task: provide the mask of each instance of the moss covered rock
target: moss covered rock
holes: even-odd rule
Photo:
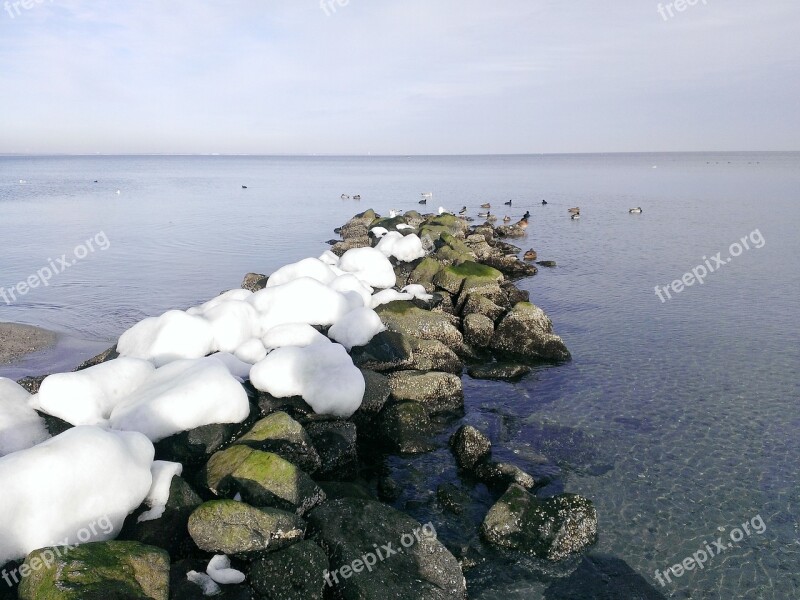
[[[421,261],[411,273],[408,278],[408,284],[432,284],[434,278],[442,267],[440,262],[430,257],[426,257]]]
[[[437,340],[457,351],[463,344],[463,337],[458,328],[454,326],[449,317],[444,313],[427,311],[416,307],[413,303],[405,301],[394,301],[378,307],[376,311],[389,330],[413,337],[432,340]]]
[[[321,463],[320,457],[315,449],[309,436],[302,426],[285,412],[280,411],[271,414],[254,424],[250,430],[235,441],[235,444],[247,446],[254,449],[277,454],[286,460],[294,464],[307,473],[312,474],[320,467]]]
[[[490,346],[497,351],[531,360],[541,360],[560,361],[569,360],[571,356],[562,339],[553,333],[552,322],[542,310],[532,304],[524,302],[516,305],[502,320],[497,327]]]
[[[389,385],[393,396],[398,402],[409,401],[418,402],[431,413],[445,412],[461,408],[463,404],[463,389],[460,377],[450,373],[415,371],[400,371],[389,375]]]
[[[472,314],[467,314],[463,321],[464,335],[465,339],[468,343],[478,347],[489,347],[494,333],[494,322],[488,317],[481,314],[474,313]]]
[[[188,525],[189,532],[196,545],[202,550],[209,552],[239,555],[254,552],[271,551],[286,547],[302,539],[305,532],[305,523],[296,515],[282,510],[265,507],[254,507],[242,502],[231,500],[215,500],[203,504],[192,513]]]
[[[467,278],[471,278],[474,284],[485,283],[498,283],[504,279],[503,274],[499,271],[490,267],[471,261],[467,261],[457,265],[453,265],[444,268],[438,272],[432,283],[452,294],[457,294],[461,291],[463,283]]]
[[[19,598],[23,600],[77,600],[140,599],[167,600],[169,592],[169,576],[170,560],[167,551],[135,542],[110,541],[84,544],[78,547],[37,550],[29,554],[20,570],[21,575],[27,573],[18,590]]]

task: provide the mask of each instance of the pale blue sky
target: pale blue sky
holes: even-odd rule
[[[25,0],[30,7],[0,2],[0,153],[143,153],[388,154],[574,152],[677,150],[800,150],[800,3],[796,0],[701,0],[665,20],[652,0],[585,1],[351,0],[321,5],[319,0],[235,0],[223,3],[192,0]]]

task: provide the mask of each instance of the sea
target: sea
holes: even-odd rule
[[[396,506],[438,526],[445,542],[476,545],[478,521],[494,499],[489,492],[460,479],[446,445],[447,437],[461,422],[476,425],[491,437],[497,456],[534,473],[551,469],[556,489],[590,497],[599,513],[599,539],[591,555],[621,560],[667,599],[800,599],[800,327],[798,323],[800,284],[800,153],[684,153],[479,156],[2,156],[0,169],[0,321],[35,325],[58,332],[63,342],[54,349],[0,368],[0,376],[19,377],[69,369],[113,343],[124,330],[145,317],[195,305],[238,285],[247,271],[268,274],[284,264],[324,252],[335,228],[360,211],[466,209],[476,220],[481,203],[492,203],[491,213],[516,220],[530,210],[530,226],[518,245],[557,263],[518,283],[549,316],[574,356],[567,364],[540,366],[518,383],[489,383],[464,377],[466,412],[442,423],[438,450],[426,456],[388,458],[384,469],[404,487]],[[532,565],[503,563],[489,556],[467,575],[471,599],[554,598],[558,576]],[[457,483],[478,500],[474,519],[456,532],[434,500],[438,484]],[[702,551],[710,557],[692,569],[669,569]],[[569,207],[580,207],[580,220],[570,219]],[[433,194],[424,207],[417,204],[423,193]]]

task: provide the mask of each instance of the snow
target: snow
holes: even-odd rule
[[[328,265],[331,266],[337,265],[339,261],[339,257],[330,250],[326,250],[319,258],[319,260]]]
[[[328,336],[345,347],[349,351],[355,346],[364,346],[378,333],[387,329],[375,311],[370,308],[359,308],[348,313],[334,324],[328,331]]]
[[[386,235],[389,231],[386,228],[378,226],[371,229],[370,231],[375,237],[379,239]]]
[[[154,455],[153,444],[140,433],[107,431],[93,426],[79,426],[71,429],[34,447],[0,458],[0,481],[4,482],[0,500],[0,566],[10,560],[21,559],[35,549],[53,546],[114,539],[121,529],[126,516],[141,504],[151,487],[152,477],[150,470]]]
[[[365,387],[365,382],[362,374],[354,365],[345,348],[338,344],[314,344],[303,348],[285,347],[276,349],[263,360],[254,365],[250,373],[251,382],[256,389],[267,392],[276,397],[302,396],[317,414],[327,414],[346,418],[352,415],[359,407],[363,398]]]
[[[237,300],[227,300],[207,310],[203,316],[207,319],[211,326],[213,335],[212,350],[222,352],[233,352],[245,342],[257,336],[259,325],[259,314],[251,304],[245,301]]]
[[[248,378],[250,369],[253,363],[246,362],[241,360],[234,355],[229,353],[216,353],[209,356],[208,358],[218,360],[224,364],[231,375],[241,381],[243,381]]]
[[[263,346],[269,350],[289,346],[304,347],[318,343],[329,343],[329,339],[324,335],[310,325],[303,323],[289,323],[272,328],[262,337]]]
[[[267,351],[260,338],[252,338],[244,343],[235,350],[234,356],[240,360],[251,365],[263,359],[266,355]]]
[[[350,301],[351,308],[356,308],[370,305],[371,299],[373,292],[373,288],[365,284],[354,275],[348,273],[337,277],[330,285],[331,289],[342,293],[346,295],[350,292],[354,292],[361,300],[361,303],[356,303],[351,296],[347,296]]]
[[[46,377],[41,384],[37,399],[42,411],[62,419],[74,425],[102,425],[109,417],[113,409],[120,401],[150,378],[155,372],[154,364],[142,359],[122,357],[76,372],[55,374]]]
[[[167,503],[169,499],[170,488],[173,477],[182,475],[183,466],[179,463],[164,461],[154,461],[151,467],[152,481],[151,487],[144,501],[151,509],[139,515],[137,522],[141,522],[159,519],[163,515]]]
[[[190,358],[199,358],[208,354],[213,350],[214,340],[214,331],[211,324],[203,317],[176,310],[171,310],[158,317],[146,318],[123,333],[118,342],[117,349],[120,355],[151,360],[158,367],[174,360]]]
[[[398,300],[413,300],[413,295],[406,293],[401,293],[394,289],[386,289],[377,293],[372,297],[370,305],[373,309],[383,304]]]
[[[155,442],[177,433],[213,423],[240,423],[249,415],[250,407],[246,392],[221,360],[211,357],[202,359],[174,361],[160,368],[142,385],[115,407],[110,416],[112,428],[128,431],[139,431]]]
[[[387,257],[394,257],[403,262],[411,262],[427,255],[423,247],[422,242],[416,234],[409,234],[404,236],[401,232],[388,232],[374,248],[383,254]]]
[[[245,581],[245,574],[230,567],[231,563],[229,558],[225,555],[215,555],[209,562],[206,571],[213,581],[219,584],[239,584]]]
[[[403,293],[411,295],[414,298],[422,300],[429,300],[433,298],[432,294],[428,294],[424,286],[419,284],[410,284],[401,289]]]
[[[6,378],[0,378],[0,457],[18,451],[27,449],[48,439],[50,435],[42,418],[28,404],[30,394],[15,382]]]
[[[288,323],[305,323],[313,325],[331,325],[349,311],[351,307],[347,298],[319,281],[305,276],[284,284],[266,288],[255,293],[249,300],[260,313],[260,323],[263,331],[267,331],[275,326]]]
[[[186,312],[191,315],[202,315],[212,308],[223,302],[234,300],[243,301],[248,299],[253,293],[252,291],[241,289],[235,289],[226,292],[210,300],[198,307],[194,307],[187,310]]]
[[[221,588],[210,576],[205,573],[200,573],[192,570],[192,571],[187,572],[187,579],[200,587],[204,596],[215,596],[221,593]]]
[[[381,289],[393,287],[396,282],[396,277],[391,263],[382,252],[374,248],[353,248],[344,253],[339,262],[338,267],[344,271],[354,274],[359,280],[372,287]]]
[[[326,263],[319,259],[313,258],[307,258],[295,263],[283,266],[268,277],[267,288],[279,286],[302,277],[308,277],[316,280],[324,284],[328,284],[337,276]]]
[[[396,229],[399,231],[409,230],[413,230],[414,228],[413,226],[406,224],[401,223],[401,224],[396,225]]]

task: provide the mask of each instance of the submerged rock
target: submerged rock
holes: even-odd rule
[[[451,449],[456,459],[456,462],[460,468],[467,470],[473,469],[478,463],[488,458],[491,453],[491,444],[488,438],[475,427],[468,425],[462,425],[451,437],[449,443]]]
[[[330,502],[312,512],[309,518],[309,529],[311,536],[326,552],[331,565],[326,581],[326,587],[333,597],[349,600],[465,600],[467,596],[465,580],[456,559],[436,538],[435,528],[429,524],[424,526],[405,514],[378,502],[352,499],[344,499]]]
[[[556,261],[546,260],[544,261],[538,261],[537,264],[541,266],[549,268],[553,268],[557,266]]]
[[[434,447],[430,440],[433,433],[433,427],[426,409],[419,403],[409,401],[388,405],[381,414],[379,422],[379,430],[382,442],[392,451],[408,454],[415,454],[431,451]]]
[[[203,551],[233,555],[282,549],[304,538],[305,524],[297,515],[274,508],[254,507],[242,502],[231,500],[215,500],[203,504],[192,513],[188,525],[189,533],[197,546]]]
[[[357,428],[353,423],[346,421],[322,421],[307,424],[307,430],[315,446],[318,450],[322,463],[316,474],[316,478],[325,479],[346,480],[355,478],[358,468],[357,437]]]
[[[278,411],[255,423],[250,430],[233,443],[240,445],[244,445],[256,450],[275,453],[298,467],[307,473],[312,474],[321,467],[321,460],[310,438],[304,428],[285,412]]]
[[[250,585],[262,600],[323,600],[325,585],[325,576],[329,567],[328,559],[324,550],[312,541],[304,540],[282,550],[276,551],[254,561],[251,565],[248,580]]]
[[[468,375],[474,379],[512,381],[520,379],[532,371],[531,367],[524,365],[509,363],[490,363],[483,365],[473,366],[468,369]]]
[[[520,486],[514,483],[490,510],[481,526],[481,534],[488,543],[505,549],[514,550],[552,561],[558,561],[582,552],[597,541],[597,515],[592,503],[583,497],[572,494],[565,494],[543,500],[539,500]]]
[[[509,485],[516,484],[528,490],[532,490],[538,484],[534,477],[517,466],[507,463],[490,461],[486,461],[476,465],[474,472],[475,476],[490,487],[503,489],[507,489]]]
[[[21,574],[28,571],[19,587],[19,598],[23,600],[70,600],[139,599],[168,600],[170,556],[162,549],[133,542],[109,541],[91,543],[69,548],[60,548],[58,553],[48,548],[37,550],[29,554],[20,570]]]
[[[552,322],[540,308],[528,303],[518,303],[500,322],[495,332],[491,346],[495,350],[533,360],[549,360],[560,361],[569,360],[571,356],[562,339],[553,333]]]
[[[440,507],[445,510],[457,515],[462,514],[471,500],[469,494],[455,485],[450,483],[446,483],[438,486],[437,491],[437,501]]]
[[[547,600],[617,600],[621,599],[642,600],[666,600],[665,596],[634,570],[624,561],[616,557],[592,554],[583,558],[578,568],[570,575],[562,579],[557,579],[545,590],[543,598]]]

